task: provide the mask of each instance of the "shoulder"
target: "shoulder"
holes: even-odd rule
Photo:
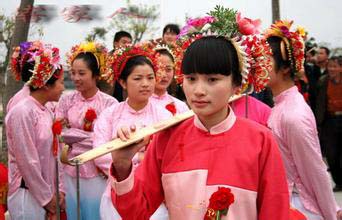
[[[183,121],[178,124],[168,128],[158,133],[157,132],[156,138],[157,136],[158,141],[167,141],[167,142],[171,140],[175,137],[179,136],[179,134],[184,133],[189,129],[191,129],[194,125],[194,116],[192,116],[192,117]]]
[[[117,103],[119,102],[113,97],[101,91],[99,91],[99,97],[104,100],[108,102],[111,102],[112,104]]]
[[[249,96],[250,100],[251,100],[252,104],[254,104],[264,109],[271,110],[271,108],[267,105],[261,101],[255,98],[256,97]]]
[[[158,105],[154,104],[152,103],[154,102],[150,102],[149,104],[151,109],[152,109],[152,114],[156,116],[158,120],[164,120],[169,118],[172,117],[172,114],[163,106]]]
[[[75,91],[72,91],[67,93],[63,93],[63,94],[59,100],[59,103],[65,104],[71,102],[75,101],[78,95],[78,93],[75,89]]]
[[[114,103],[108,107],[103,110],[100,115],[100,118],[108,117],[112,117],[114,115],[120,114],[119,109],[123,106],[123,102],[119,102],[121,103]]]
[[[300,98],[293,98],[293,100],[289,103],[292,107],[285,109],[281,113],[280,117],[278,117],[281,125],[284,130],[293,133],[291,132],[296,132],[303,129],[308,129],[310,128],[315,129],[316,127],[316,123],[314,115],[311,109],[304,100],[300,99],[303,97],[298,97]]]
[[[177,105],[183,108],[185,108],[189,109],[186,103],[182,101],[177,98],[170,95],[172,99],[175,103]]]
[[[35,113],[36,109],[35,110],[35,105],[32,105],[31,100],[27,98],[24,98],[21,102],[14,106],[11,110],[7,115],[6,117],[6,121],[10,124],[11,122],[16,123],[27,119],[36,120],[36,118],[37,118]]]
[[[321,87],[328,82],[329,76],[328,78],[328,74],[324,74],[326,75],[321,76],[318,81],[318,86]]]
[[[234,125],[232,128],[232,129],[236,129],[238,133],[241,132],[245,133],[251,136],[252,137],[255,135],[260,134],[262,135],[271,133],[270,129],[252,120],[247,119],[242,117],[237,117]]]

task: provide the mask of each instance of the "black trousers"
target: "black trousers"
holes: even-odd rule
[[[324,139],[324,143],[326,154],[327,160],[332,177],[336,185],[341,186],[342,186],[342,116],[332,116],[327,119],[325,123],[324,130],[324,134],[325,138]]]

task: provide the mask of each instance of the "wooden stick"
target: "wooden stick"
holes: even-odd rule
[[[132,133],[130,139],[126,141],[122,141],[121,139],[117,138],[100,146],[88,151],[68,160],[67,156],[68,148],[70,147],[66,146],[62,151],[61,158],[61,162],[75,166],[77,162],[80,166],[86,162],[97,158],[113,151],[119,149],[126,147],[139,142],[145,137],[156,133],[179,123],[193,116],[194,115],[193,111],[189,111],[184,113],[178,114],[173,117],[163,121],[155,124],[151,126],[145,127],[137,131]]]
[[[178,114],[168,119],[150,126],[145,127],[131,134],[131,138],[126,141],[122,141],[121,139],[117,138],[104,144],[97,147],[81,154],[73,158],[69,159],[68,158],[69,145],[64,145],[61,154],[61,161],[62,163],[75,166],[77,162],[80,166],[86,162],[97,158],[113,151],[119,149],[126,147],[139,142],[145,137],[156,133],[179,123],[195,115],[192,110],[189,111],[184,113]],[[239,95],[234,95],[230,98],[229,103],[240,98],[246,94],[241,94]]]

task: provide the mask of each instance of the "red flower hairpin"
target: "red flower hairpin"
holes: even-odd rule
[[[219,187],[217,191],[212,194],[209,200],[209,205],[207,209],[206,213],[204,217],[204,220],[220,220],[222,215],[227,215],[229,207],[233,202],[234,204],[234,195],[232,194],[230,189],[225,187]]]
[[[86,113],[85,116],[84,120],[83,129],[86,131],[92,131],[93,129],[93,122],[97,117],[96,111],[94,109],[90,108],[89,108]]]

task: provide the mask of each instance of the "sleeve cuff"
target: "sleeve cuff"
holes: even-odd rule
[[[120,196],[132,191],[134,184],[134,170],[135,170],[132,165],[131,171],[129,175],[125,180],[118,182],[115,176],[115,169],[112,163],[109,170],[109,179],[111,187],[112,187],[118,196]]]

